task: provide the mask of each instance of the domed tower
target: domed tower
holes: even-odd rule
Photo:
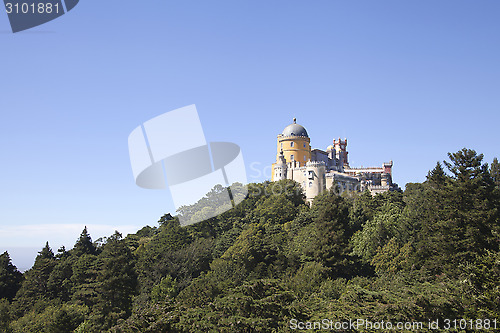
[[[296,162],[298,166],[305,166],[306,162],[310,160],[311,154],[310,139],[306,130],[304,127],[296,123],[296,118],[294,118],[293,123],[287,126],[277,138],[277,160],[281,151],[282,151],[286,161],[289,162]]]
[[[296,118],[294,118],[293,123],[287,126],[277,138],[277,153],[276,162],[273,166],[273,172],[275,169],[275,165],[281,164],[284,160],[287,163],[291,163],[291,167],[301,167],[306,165],[307,161],[309,161],[311,157],[310,139],[306,130],[304,127],[296,123]],[[275,172],[272,173],[272,181],[278,180],[275,176]]]

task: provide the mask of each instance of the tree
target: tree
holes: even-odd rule
[[[331,268],[333,276],[340,277],[347,276],[353,272],[349,272],[352,267],[352,259],[350,255],[351,250],[349,241],[353,233],[349,220],[349,206],[347,201],[342,197],[337,195],[332,192],[325,191],[314,199],[311,211],[314,216],[314,225],[317,235],[314,242],[313,249],[313,254],[316,260],[321,263],[326,267]]]
[[[17,292],[20,288],[23,280],[23,274],[17,270],[17,267],[12,264],[11,259],[7,251],[0,255],[0,299],[5,298],[10,301],[14,298]]]
[[[80,236],[80,237],[75,244],[72,250],[72,254],[76,256],[80,256],[84,254],[96,254],[96,249],[89,234],[87,230],[87,229],[86,225]]]
[[[392,274],[407,267],[409,262],[409,257],[412,249],[410,243],[406,243],[406,244],[400,248],[395,238],[391,238],[384,246],[379,248],[376,254],[372,259],[371,264],[375,267],[375,271],[379,274]]]
[[[448,178],[449,178],[445,173],[440,162],[437,162],[435,167],[431,172],[430,170],[427,176],[427,182],[434,188],[445,185]]]
[[[134,258],[129,248],[122,239],[122,235],[116,231],[107,241],[98,257],[100,264],[96,285],[98,294],[96,299],[96,303],[93,308],[94,312],[102,323],[101,330],[108,329],[115,324],[118,319],[122,318],[126,318],[131,314],[132,298],[136,293],[137,281],[137,276],[134,268],[135,262]]]
[[[48,287],[48,283],[50,275],[54,267],[58,263],[47,241],[44,248],[39,253],[35,260],[34,265],[24,275],[25,279],[22,284],[22,285],[13,301],[13,310],[16,315],[20,315],[28,310],[32,309],[35,304],[40,303],[44,303],[50,299],[50,293]]]
[[[9,333],[11,332],[9,325],[11,320],[11,317],[9,311],[9,301],[5,298],[0,298],[0,332]]]
[[[84,254],[77,258],[72,263],[72,274],[70,279],[72,288],[71,293],[71,300],[76,303],[91,307],[96,303],[96,299],[98,295],[97,286],[97,276],[99,269],[99,264],[96,255],[88,254]]]
[[[154,302],[162,304],[167,303],[172,300],[175,295],[176,297],[177,291],[177,285],[176,280],[169,275],[168,275],[161,279],[160,283],[154,286],[151,292],[151,298]]]
[[[497,158],[495,157],[490,167],[490,172],[493,179],[497,187],[500,187],[500,163],[499,163]]]
[[[419,234],[416,244],[416,252],[420,265],[424,265],[436,274],[444,273],[460,274],[459,264],[472,263],[487,250],[496,250],[498,246],[494,231],[499,217],[495,187],[487,165],[482,163],[483,155],[465,148],[457,152],[448,154],[450,162],[444,162],[451,176],[445,175],[439,164],[429,175],[426,184],[427,199],[422,204],[425,208],[422,217],[422,230]]]
[[[266,198],[258,204],[254,211],[254,215],[256,218],[258,223],[267,224],[282,224],[290,221],[294,218],[297,213],[297,209],[289,199],[283,194],[273,195]]]
[[[370,263],[377,252],[378,249],[385,246],[392,238],[397,239],[399,243],[407,242],[408,235],[407,231],[404,235],[400,234],[405,231],[402,221],[402,213],[403,209],[401,205],[388,202],[377,212],[376,212],[373,218],[365,223],[362,230],[356,232],[352,239],[353,249],[353,253],[361,257],[365,263]]]
[[[177,218],[172,218],[169,213],[160,218],[160,225],[159,232],[155,234],[151,240],[145,244],[139,255],[137,263],[137,270],[139,273],[140,289],[149,293],[151,289],[166,273],[163,266],[161,270],[157,270],[159,262],[163,261],[168,253],[178,251],[190,243],[190,238],[186,228],[181,227]]]
[[[72,266],[75,261],[65,257],[61,257],[63,258],[58,258],[58,261],[51,273],[48,280],[47,287],[49,290],[51,298],[57,298],[63,301],[69,301],[71,297],[73,286],[71,279],[73,272]]]

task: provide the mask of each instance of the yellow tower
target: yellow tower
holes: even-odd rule
[[[310,160],[311,156],[310,138],[308,136],[306,129],[302,126],[296,123],[296,118],[294,118],[293,123],[287,126],[277,138],[277,152],[276,163],[272,164],[274,169],[275,164],[282,162],[283,156],[287,164],[291,163],[291,167],[301,167],[306,165],[306,162]],[[277,180],[272,172],[272,179],[273,181]],[[282,152],[282,157],[280,157]]]

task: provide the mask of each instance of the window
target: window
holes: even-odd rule
[[[292,141],[290,144],[291,148],[292,147],[294,146],[294,142]]]
[[[294,160],[294,155],[292,153],[291,157],[291,160]]]
[[[307,160],[305,154],[304,157],[304,161],[306,161]]]
[[[283,148],[283,143],[281,143],[281,151]]]
[[[303,147],[306,148],[306,143],[305,144],[304,142]]]
[[[312,186],[312,182],[309,182],[309,186],[311,189]]]

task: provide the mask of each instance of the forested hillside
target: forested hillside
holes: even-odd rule
[[[54,253],[48,244],[40,251],[32,268],[23,274],[19,273],[6,252],[0,256],[0,332],[287,332],[301,323],[329,320],[339,322],[362,318],[370,321],[411,322],[451,319],[490,319],[492,329],[495,318],[500,328],[500,258],[499,249],[500,167],[496,158],[490,166],[473,150],[464,149],[448,156],[448,162],[440,163],[428,173],[426,182],[407,184],[404,192],[389,192],[372,197],[368,192],[335,194],[327,191],[317,197],[309,208],[299,185],[292,181],[250,184],[248,197],[236,207],[214,218],[186,227],[181,227],[177,218],[167,214],[160,218],[157,226],[144,228],[124,238],[117,232],[108,238],[94,242],[85,228],[71,251],[60,248]]]

